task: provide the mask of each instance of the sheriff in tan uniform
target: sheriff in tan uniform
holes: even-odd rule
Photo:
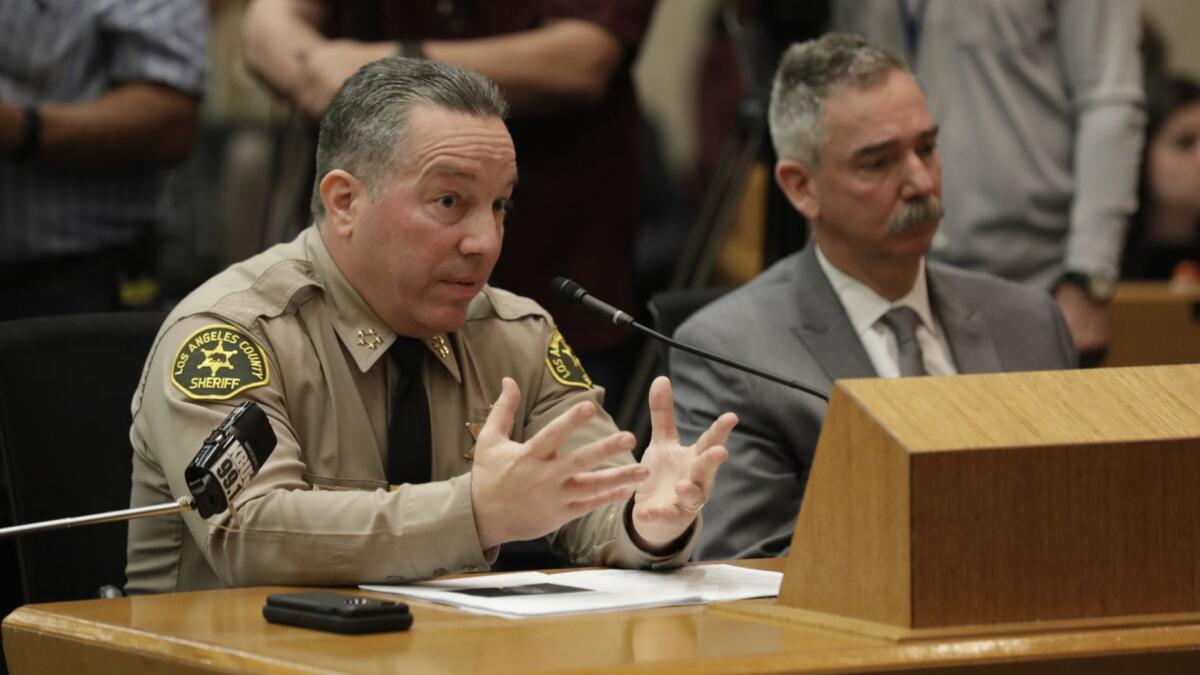
[[[528,439],[576,402],[601,398],[544,310],[531,301],[486,286],[473,301],[462,329],[428,339],[425,372],[431,422],[433,483],[388,487],[386,477],[390,399],[398,369],[386,353],[397,337],[364,302],[334,264],[317,228],[228,269],[193,292],[170,314],[155,341],[132,403],[133,482],[131,506],[161,503],[187,493],[183,472],[206,436],[240,401],[255,400],[269,416],[279,443],[259,474],[236,500],[240,527],[225,513],[203,521],[196,513],[130,523],[126,590],[130,593],[179,591],[254,584],[351,584],[372,581],[400,582],[456,572],[487,569],[497,551],[482,549],[475,525],[470,487],[474,441],[505,376],[514,378],[524,395],[513,424],[513,440]],[[697,522],[683,548],[669,557],[652,557],[632,543],[623,521],[623,502],[595,510],[549,535],[555,548],[577,562],[642,568],[685,562],[700,526]],[[562,448],[564,452],[611,434],[616,428],[602,412],[585,423]]]

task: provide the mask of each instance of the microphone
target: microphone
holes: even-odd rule
[[[674,340],[637,322],[628,314],[592,296],[578,283],[563,277],[557,277],[550,283],[550,290],[557,295],[588,310],[606,317],[615,325],[632,328],[670,346],[706,359],[720,363],[748,373],[806,393],[828,402],[828,395],[798,382],[767,371],[757,367]]]
[[[569,279],[562,277],[557,277],[551,281],[550,288],[552,292],[573,303],[580,304],[588,310],[606,317],[616,325],[624,327],[632,327],[645,331],[649,330],[635,322],[632,316],[592,296],[579,284]],[[665,338],[655,332],[654,337]]]
[[[276,438],[265,414],[255,403],[247,402],[237,406],[219,426],[213,430],[184,472],[189,491],[194,500],[196,509],[203,518],[207,518],[226,509],[236,495],[240,493],[257,473],[276,445]]]
[[[277,439],[264,412],[254,402],[244,402],[235,408],[208,437],[185,471],[189,494],[173,502],[127,509],[0,528],[0,539],[16,535],[85,525],[122,521],[194,510],[205,518],[225,510],[252,479],[275,448]]]

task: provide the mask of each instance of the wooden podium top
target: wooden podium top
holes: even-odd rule
[[[919,378],[840,380],[833,396],[848,393],[902,444],[913,453],[963,449],[1049,446],[1134,440],[1145,441],[1200,437],[1200,387],[1200,365],[1183,365],[1017,373],[1002,373]]]
[[[1163,281],[1121,281],[1118,285],[1113,299],[1114,303],[1148,303],[1171,304],[1181,302],[1195,302],[1200,301],[1200,285],[1176,285]]]
[[[4,620],[4,649],[12,673],[144,673],[251,672],[255,673],[504,672],[539,673],[745,673],[750,672],[911,671],[948,667],[969,668],[974,672],[1140,672],[1200,672],[1200,624],[1005,635],[1000,637],[929,640],[902,643],[807,625],[783,609],[773,614],[746,610],[774,604],[768,600],[521,620],[489,618],[411,600],[415,621],[411,632],[345,636],[265,623],[260,612],[267,594],[292,589],[262,587],[24,606]],[[762,568],[782,570],[783,559],[740,563]]]

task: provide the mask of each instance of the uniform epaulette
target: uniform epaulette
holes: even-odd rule
[[[513,321],[534,317],[542,319],[548,322],[552,321],[550,314],[536,302],[530,299],[505,290],[489,286],[485,286],[481,293],[472,302],[468,311],[467,321],[491,318],[497,318],[507,321]]]

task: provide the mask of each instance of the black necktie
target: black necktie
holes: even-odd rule
[[[387,474],[389,485],[428,483],[431,479],[432,452],[429,407],[423,374],[426,348],[421,340],[399,336],[389,351],[397,363],[399,374],[393,393],[390,419]]]

